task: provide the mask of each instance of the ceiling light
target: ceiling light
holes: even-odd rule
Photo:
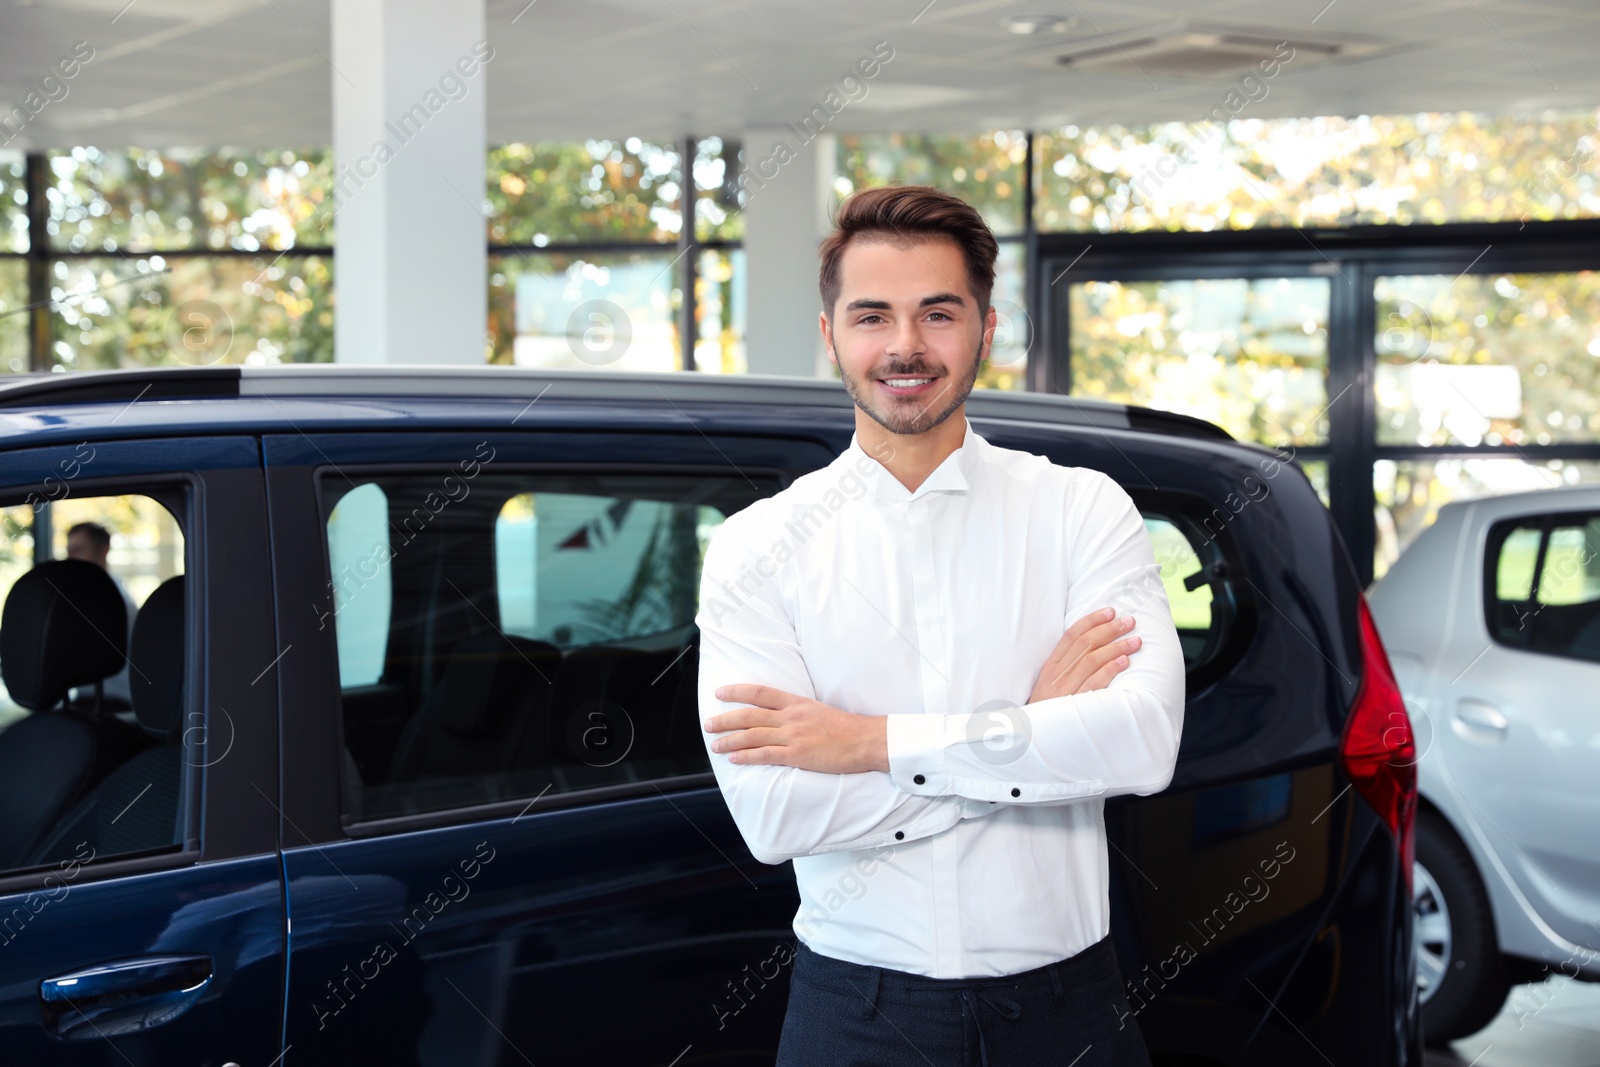
[[[1021,35],[1033,35],[1047,33],[1064,33],[1077,23],[1075,18],[1041,15],[1019,15],[1006,17],[1002,21],[1002,27],[1012,34]]]

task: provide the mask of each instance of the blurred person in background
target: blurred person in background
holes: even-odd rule
[[[107,561],[111,544],[111,532],[100,523],[86,521],[73,525],[67,532],[67,558],[93,563],[108,571],[126,605],[127,631],[125,648],[131,648],[131,634],[137,607],[129,592],[117,576],[110,572]],[[129,688],[129,667],[126,661],[120,671],[104,680],[103,694],[113,711],[132,706]]]

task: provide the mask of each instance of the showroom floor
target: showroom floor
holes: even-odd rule
[[[1447,1067],[1470,1064],[1474,1067],[1600,1067],[1600,984],[1576,982],[1564,977],[1555,977],[1542,984],[1515,986],[1503,1010],[1490,1026],[1472,1037],[1455,1042],[1450,1050],[1431,1050],[1425,1067]]]

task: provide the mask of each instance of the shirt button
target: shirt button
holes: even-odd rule
[[[1020,788],[1016,788],[1014,787],[1011,791],[1011,795],[1014,797],[1019,797],[1021,794]]]
[[[896,831],[895,836],[895,840],[903,840],[904,836],[904,831]]]
[[[913,779],[914,783],[920,785],[925,784],[925,777],[921,774],[916,774]]]

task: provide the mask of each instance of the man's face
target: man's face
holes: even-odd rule
[[[67,543],[67,557],[94,563],[104,568],[107,561],[107,553],[99,548],[93,538],[83,533],[76,533],[68,536]]]
[[[877,238],[854,239],[839,262],[841,286],[831,321],[824,315],[821,327],[848,394],[862,411],[892,433],[920,434],[938,425],[959,409],[973,388],[981,361],[988,357],[995,321],[993,307],[982,317],[969,286],[963,253],[955,241],[939,236],[902,247]],[[905,386],[889,385],[885,379],[932,379]]]

